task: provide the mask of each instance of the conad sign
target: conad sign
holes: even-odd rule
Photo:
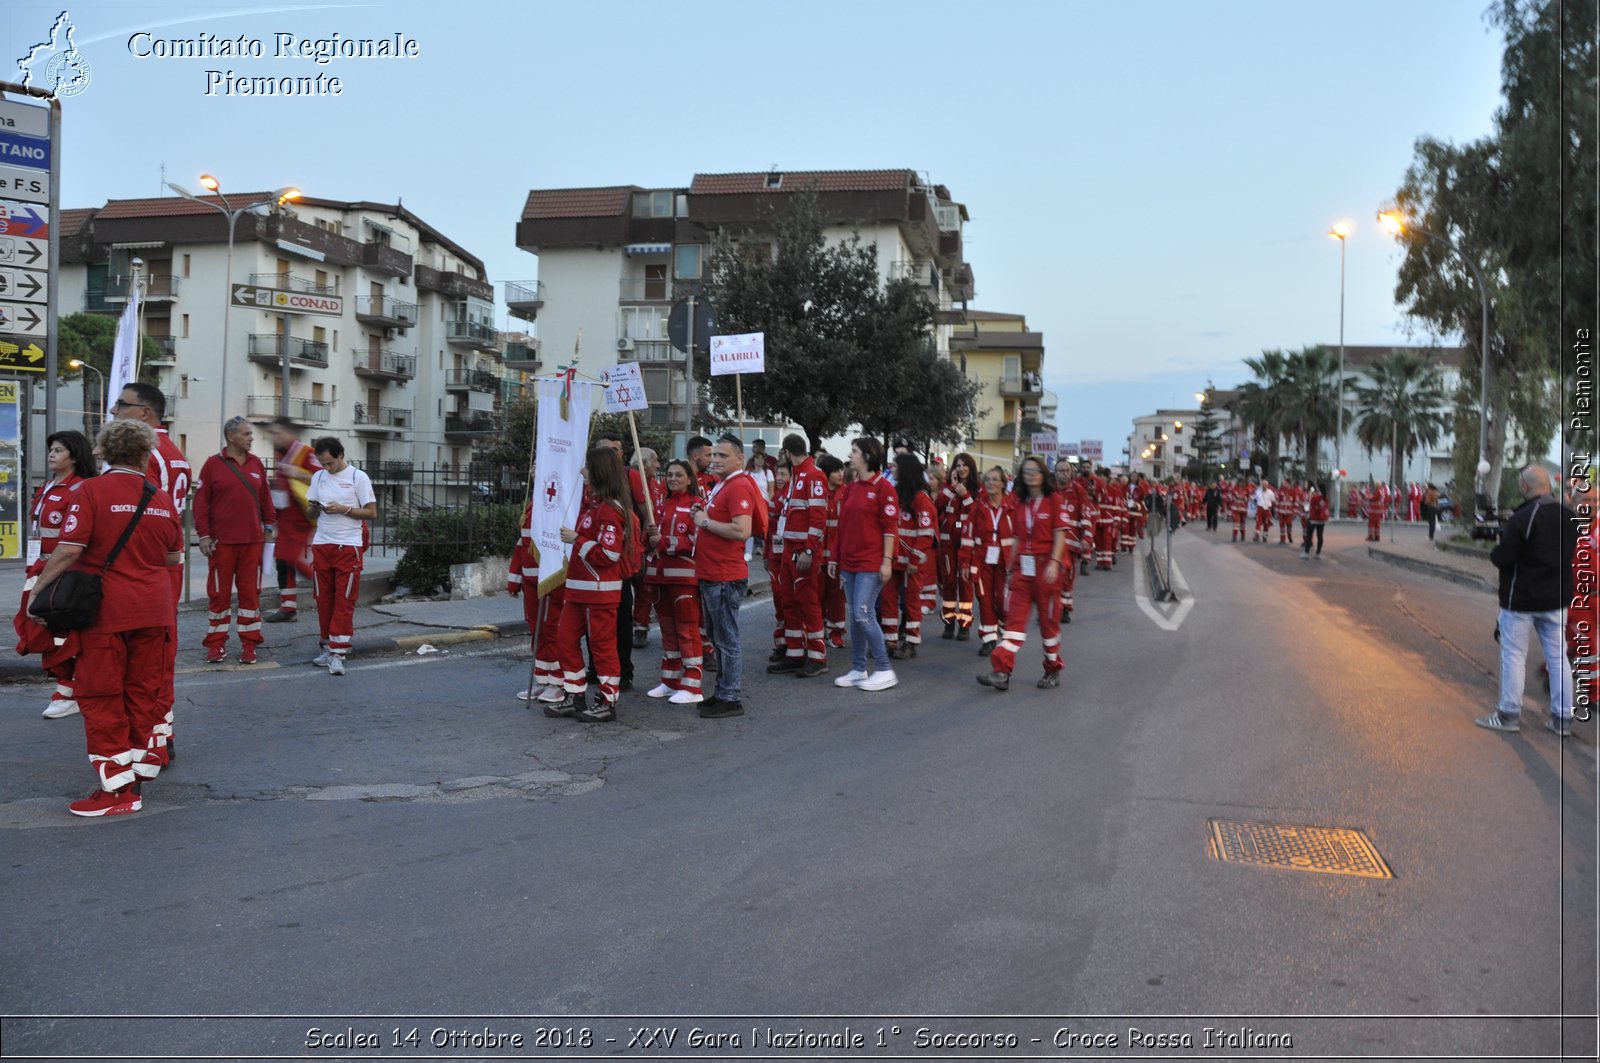
[[[274,307],[280,311],[341,316],[343,311],[343,301],[341,296],[315,295],[297,292],[275,291],[273,298]]]

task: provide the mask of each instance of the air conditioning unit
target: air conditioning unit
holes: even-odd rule
[[[635,343],[633,339],[626,337],[617,340],[617,350],[620,352],[629,352],[635,350]]]

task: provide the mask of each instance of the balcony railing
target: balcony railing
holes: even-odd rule
[[[466,370],[459,369],[446,371],[446,390],[469,390],[492,394],[498,390],[500,379],[496,374],[482,370]]]
[[[85,291],[85,312],[102,312],[119,313],[123,307],[123,301],[112,302],[104,287],[99,288],[87,287]]]
[[[1013,398],[1037,398],[1042,396],[1043,390],[1042,380],[1038,376],[1030,374],[1025,374],[1021,377],[1008,375],[1003,377],[1000,383],[1000,392],[1002,396]]]
[[[412,269],[412,256],[408,253],[389,245],[374,241],[362,244],[362,266],[371,271],[391,274],[395,276],[408,276]]]
[[[517,282],[504,282],[503,287],[504,300],[509,313],[529,321],[536,321],[537,311],[544,305],[540,283],[536,280]]]
[[[418,310],[417,303],[402,301],[390,296],[368,296],[359,296],[355,301],[355,318],[366,324],[398,328],[409,328],[416,325]]]
[[[537,343],[507,342],[503,355],[503,363],[506,368],[526,372],[536,372],[542,365],[540,351]]]
[[[415,376],[416,357],[385,349],[375,350],[369,347],[351,348],[353,371],[359,376],[398,380],[409,380]]]
[[[325,368],[329,365],[329,345],[324,342],[289,336],[288,341],[291,362]],[[265,364],[278,364],[281,359],[280,344],[283,338],[278,334],[250,334],[249,339],[248,356],[250,360]]]
[[[486,412],[473,412],[462,414],[453,413],[445,415],[445,437],[456,436],[480,435],[493,432],[496,427],[495,416]]]
[[[354,425],[359,429],[398,430],[412,427],[414,420],[414,413],[412,409],[356,403],[354,407]]]
[[[166,301],[176,298],[178,293],[180,278],[169,274],[150,274],[145,279],[144,298],[148,301]],[[125,302],[131,289],[132,276],[110,276],[106,278],[103,291],[106,298]]]
[[[649,340],[634,340],[635,359],[642,363],[657,363],[673,361],[681,362],[684,357],[682,353],[674,349],[668,340],[653,339]]]
[[[452,271],[448,271],[419,263],[414,267],[413,280],[419,290],[431,290],[456,298],[475,297],[491,303],[495,298],[492,284]]]
[[[414,476],[414,463],[407,461],[384,460],[364,466],[364,470],[374,482],[394,483],[399,482],[410,482]]]
[[[323,424],[328,422],[332,415],[332,402],[291,396],[288,400],[287,416],[294,420],[308,424]],[[268,418],[279,416],[283,408],[279,396],[252,395],[247,398],[247,416]]]
[[[464,320],[454,320],[446,323],[446,342],[469,345],[487,351],[494,351],[498,344],[498,332],[488,325]]]
[[[159,355],[147,360],[145,364],[158,364],[171,362],[175,360],[175,337],[168,335],[148,335],[147,340],[156,345],[160,351]]]
[[[659,278],[624,278],[619,281],[619,300],[629,302],[666,302],[672,299],[672,289],[669,281],[665,277]]]
[[[940,274],[932,263],[906,260],[895,260],[890,263],[888,275],[890,279],[910,279],[920,287],[936,292],[940,289]]]
[[[255,273],[250,275],[250,283],[255,286],[312,294],[325,295],[337,295],[337,285],[317,282],[291,273]]]

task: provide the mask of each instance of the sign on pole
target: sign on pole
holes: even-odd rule
[[[232,291],[232,300],[235,305],[249,306],[274,312],[312,314],[330,316],[343,316],[343,296],[315,294],[242,284],[234,284]]]
[[[648,409],[649,404],[644,391],[639,364],[635,362],[624,362],[601,371],[601,376],[605,386],[604,407],[606,413],[618,413]]]
[[[716,336],[711,340],[710,373],[714,376],[764,372],[764,332]]]
[[[15,380],[0,381],[0,559],[21,559],[23,538],[22,522],[23,508],[23,446],[22,439],[23,413],[23,387]]]
[[[1079,442],[1079,452],[1085,460],[1095,463],[1101,462],[1103,457],[1103,441],[1086,439]]]
[[[1058,454],[1058,445],[1057,432],[1037,432],[1031,434],[1031,442],[1032,452],[1050,459],[1056,458]]]
[[[61,109],[59,99],[21,85],[0,81],[0,91],[15,97],[0,99],[0,372],[23,370],[50,374],[45,387],[45,431],[55,431],[57,354],[57,270],[59,242],[59,145],[61,134]],[[7,393],[0,393],[0,410],[9,409],[13,427],[9,434],[0,430],[0,447],[7,448],[0,462],[15,462],[0,470],[7,478],[0,486],[0,524],[10,528],[9,534],[0,526],[0,556],[18,557],[16,514],[8,508],[23,489],[20,453],[28,419],[18,411],[18,388],[13,380]]]

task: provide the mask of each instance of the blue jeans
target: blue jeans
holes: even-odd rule
[[[858,572],[844,571],[840,573],[847,602],[847,610],[851,641],[852,671],[866,673],[869,654],[875,671],[890,671],[890,667],[883,633],[877,617],[877,609],[881,586],[879,570]]]
[[[742,665],[741,647],[738,623],[739,611],[747,595],[747,580],[717,582],[700,582],[700,589],[705,621],[718,656],[718,669],[714,697],[723,701],[739,702],[741,693]]]
[[[1552,716],[1571,720],[1570,672],[1565,653],[1565,636],[1561,609],[1543,612],[1517,612],[1501,608],[1499,612],[1500,648],[1500,695],[1498,709],[1503,716],[1518,716],[1522,706],[1530,632],[1537,632],[1550,682],[1550,710]]]

